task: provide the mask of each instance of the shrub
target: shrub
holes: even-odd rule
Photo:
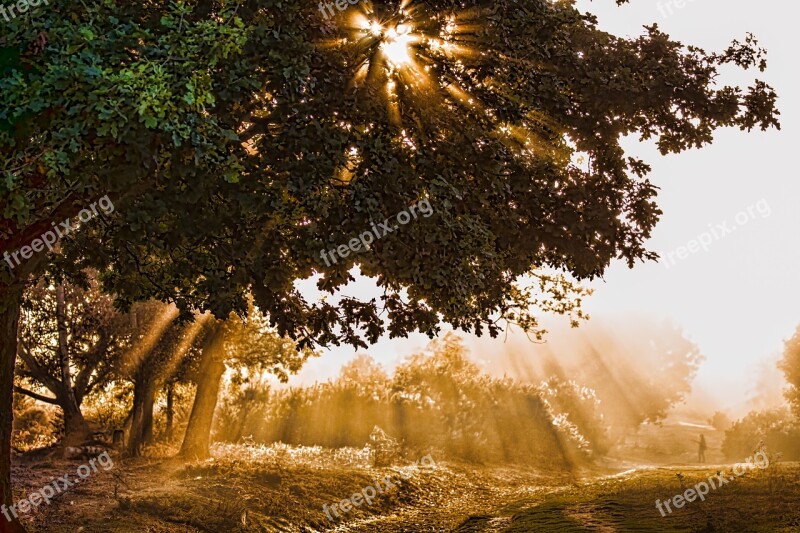
[[[785,408],[780,408],[766,411],[752,412],[742,419],[734,423],[725,433],[725,437],[722,447],[723,452],[729,460],[740,460],[752,454],[755,450],[764,445],[773,452],[781,453],[784,460],[800,460],[800,425],[791,415],[790,411]]]
[[[57,434],[55,424],[56,418],[52,409],[39,407],[34,401],[27,397],[20,395],[15,395],[15,410],[13,424],[13,434],[12,445],[19,450],[25,451],[52,446],[57,440]]]

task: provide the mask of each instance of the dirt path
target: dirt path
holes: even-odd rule
[[[464,529],[460,527],[466,522],[472,521],[479,522],[485,526],[481,531],[499,531],[502,526],[508,522],[508,518],[482,518],[482,514],[513,502],[534,502],[553,492],[564,489],[552,480],[545,481],[539,478],[527,479],[517,471],[492,471],[480,476],[463,472],[450,481],[449,490],[438,491],[423,501],[418,501],[399,507],[389,514],[351,521],[330,530],[339,533],[363,533],[379,531],[388,533],[423,532],[474,531],[468,527]]]
[[[528,474],[511,468],[499,469],[489,469],[479,472],[473,470],[462,472],[452,480],[451,490],[439,490],[429,501],[416,501],[398,508],[389,514],[351,521],[329,531],[340,533],[364,533],[377,531],[391,533],[432,532],[456,532],[461,533],[480,532],[491,533],[505,531],[511,524],[511,515],[538,504],[552,496],[567,493],[582,485],[600,483],[615,479],[627,479],[636,474],[637,469],[627,466],[623,472],[618,468],[606,468],[602,471],[617,470],[614,474],[587,471],[574,475],[566,474],[545,476]],[[574,516],[576,520],[592,525],[598,531],[608,530],[602,522],[579,510],[574,510]],[[652,468],[646,465],[639,465],[643,469]]]
[[[736,475],[732,464],[668,466],[643,466],[612,475],[603,476],[542,494],[536,501],[522,500],[499,506],[485,516],[471,518],[456,530],[460,533],[484,532],[525,533],[534,531],[571,533],[584,531],[608,533],[679,532],[708,532],[729,531],[761,533],[773,532],[800,533],[800,465],[793,463],[775,463],[764,469],[755,469],[742,475]],[[714,488],[702,499],[683,500],[682,506],[661,513],[655,503],[672,500],[696,485],[720,474],[729,480],[725,485]]]
[[[663,517],[654,506],[656,499],[666,500],[719,471],[729,478],[733,476],[730,464],[702,465],[692,464],[663,466],[628,463],[625,469],[612,474],[586,473],[572,483],[556,484],[509,478],[506,472],[492,472],[462,480],[464,491],[457,494],[440,493],[431,502],[417,502],[395,509],[393,513],[350,522],[331,531],[346,533],[387,532],[521,533],[539,531],[616,533],[678,531],[800,531],[800,500],[797,496],[797,486],[790,492],[784,480],[799,477],[797,467],[786,467],[778,473],[755,472],[733,480],[730,486],[713,492],[706,501],[687,506],[672,514]],[[778,479],[787,488],[781,513],[763,517],[764,525],[746,520],[741,510],[743,498],[768,499],[768,507],[775,507],[774,488]],[[786,530],[769,524],[771,520],[783,520],[787,525]],[[787,509],[795,513],[786,516]]]

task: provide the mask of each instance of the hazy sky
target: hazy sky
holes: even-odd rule
[[[748,31],[754,33],[769,52],[769,69],[758,75],[774,86],[780,97],[782,131],[743,133],[736,130],[720,131],[711,147],[664,158],[650,149],[633,145],[655,168],[651,178],[662,189],[658,201],[665,213],[651,243],[652,250],[671,251],[724,222],[736,230],[711,244],[707,252],[701,250],[667,269],[664,264],[647,264],[630,271],[620,264],[611,269],[588,306],[596,314],[612,311],[636,311],[668,316],[679,322],[708,358],[698,377],[698,383],[732,403],[752,386],[758,361],[782,350],[782,340],[791,335],[800,321],[800,280],[800,249],[796,230],[800,227],[800,184],[797,168],[800,82],[797,73],[797,40],[793,22],[800,11],[797,3],[773,0],[761,2],[693,0],[669,14],[667,7],[675,2],[662,2],[666,18],[659,10],[657,1],[634,0],[630,6],[617,8],[611,0],[578,3],[598,15],[603,27],[616,34],[636,36],[641,25],[653,20],[675,39],[711,50],[722,50],[733,37],[741,40]],[[744,225],[737,224],[737,214],[764,199],[772,213],[765,219],[755,210],[755,217],[738,216]]]
[[[800,246],[796,232],[800,225],[800,189],[795,154],[800,151],[797,60],[796,25],[800,9],[796,2],[771,0],[755,2],[712,0],[686,0],[679,9],[674,1],[633,0],[631,5],[616,7],[614,0],[578,1],[579,8],[597,14],[602,28],[617,35],[634,36],[641,34],[643,25],[655,22],[675,39],[716,51],[724,49],[734,37],[742,41],[747,31],[755,34],[769,51],[769,68],[764,74],[753,71],[744,77],[727,70],[719,83],[746,84],[756,75],[777,88],[783,131],[745,133],[730,129],[718,132],[713,146],[663,158],[649,145],[641,145],[633,138],[625,146],[653,166],[650,178],[662,189],[657,201],[665,213],[649,245],[652,250],[673,254],[674,265],[648,264],[629,270],[623,263],[612,266],[603,281],[591,284],[597,291],[585,306],[593,316],[618,315],[625,312],[669,318],[680,324],[707,357],[695,384],[727,405],[739,405],[754,387],[759,362],[780,352],[783,339],[789,337],[800,322]],[[338,373],[338,367],[356,353],[351,349],[333,349],[321,358],[310,362],[294,382],[323,380]],[[412,350],[425,346],[427,337],[417,336],[407,340],[382,341],[368,352],[390,368]],[[688,253],[689,243],[703,234],[707,249]],[[491,358],[492,344],[481,340],[477,357]],[[366,294],[370,287],[360,282],[349,294]]]

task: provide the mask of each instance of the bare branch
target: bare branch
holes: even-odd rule
[[[23,394],[32,398],[39,401],[50,404],[55,405],[60,405],[57,398],[52,398],[44,396],[15,385],[13,390],[18,393]]]

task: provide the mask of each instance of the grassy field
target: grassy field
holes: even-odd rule
[[[484,531],[522,532],[537,531],[572,532],[586,531],[609,532],[800,532],[800,464],[781,464],[736,477],[730,467],[689,468],[656,468],[639,470],[575,485],[539,499],[520,499],[505,506],[490,515],[470,518],[456,530],[461,533]],[[656,507],[655,502],[669,499],[718,473],[733,480],[709,492],[704,501],[698,499],[670,512],[662,505],[665,517]]]
[[[186,532],[203,531],[212,532],[433,531],[452,530],[473,511],[487,512],[507,494],[534,494],[569,483],[569,475],[441,463],[429,469],[400,466],[373,469],[366,451],[357,449],[329,450],[319,448],[276,446],[264,447],[222,446],[215,449],[215,460],[187,465],[170,459],[117,460],[112,471],[98,473],[55,499],[51,505],[37,508],[25,521],[32,532],[72,533]],[[17,485],[25,488],[16,495],[21,498],[68,472],[74,472],[80,461],[32,459],[18,461],[14,469]],[[355,508],[336,522],[330,522],[323,511],[323,505],[335,503],[386,477],[396,485],[367,505]]]
[[[91,476],[45,507],[39,507],[25,518],[31,531],[59,533],[174,532],[458,532],[595,531],[600,532],[655,531],[800,531],[800,464],[773,464],[765,470],[755,469],[737,478],[727,466],[641,467],[613,474],[597,470],[570,474],[439,462],[431,470],[408,467],[372,468],[364,449],[326,450],[320,448],[217,446],[215,460],[187,465],[168,459],[117,460],[113,469]],[[38,458],[18,460],[13,473],[25,490],[20,497],[75,469],[81,462]],[[721,470],[722,474],[736,479],[709,493],[704,502],[696,501],[663,517],[655,507],[655,499],[666,500]],[[339,501],[388,476],[397,485],[368,504],[353,509],[336,522],[329,521],[321,507]]]

